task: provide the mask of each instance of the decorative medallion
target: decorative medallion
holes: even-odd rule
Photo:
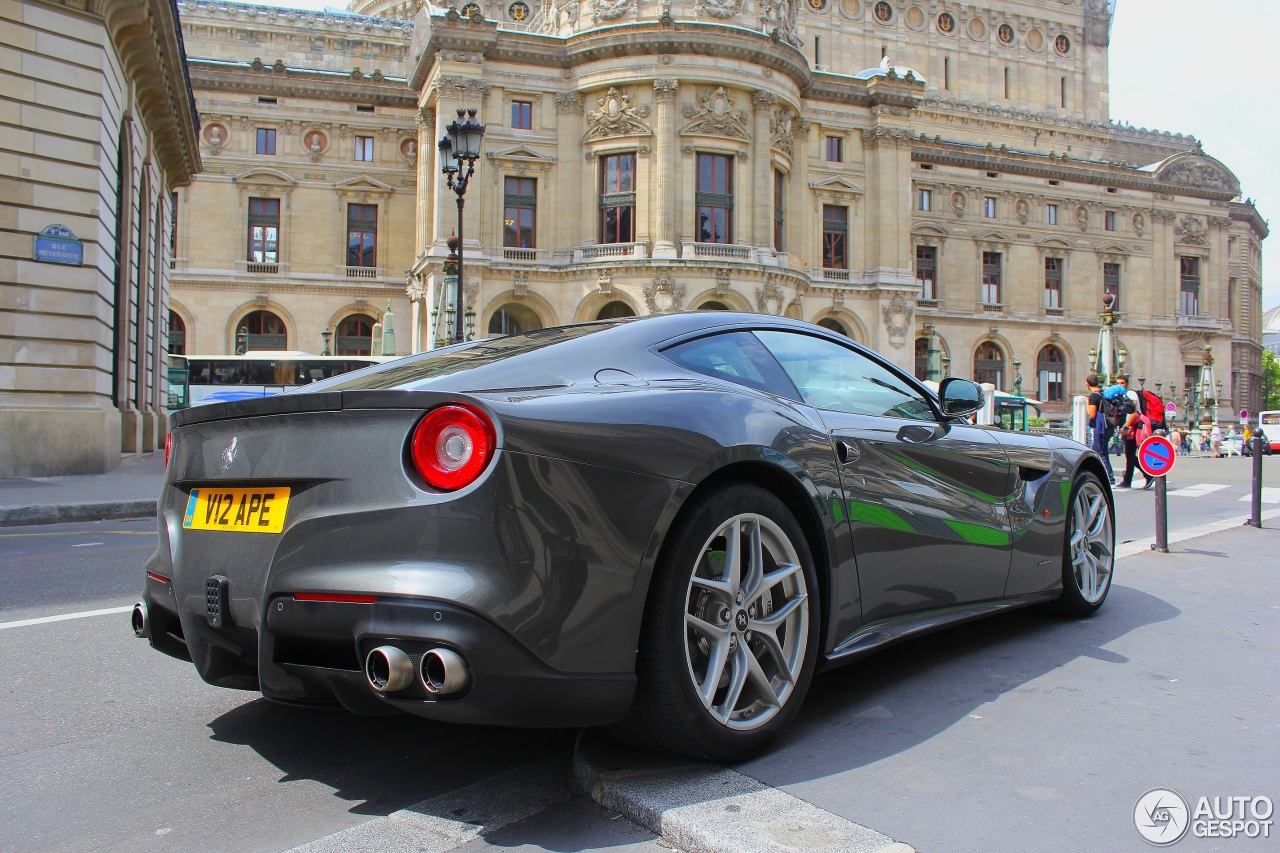
[[[530,11],[529,6],[522,0],[518,0],[510,4],[507,11],[509,19],[518,23],[523,22],[528,18]]]
[[[745,113],[734,109],[735,101],[722,86],[711,90],[705,97],[700,99],[701,107],[696,107],[691,104],[686,104],[682,114],[691,121],[681,130],[681,135],[704,135],[719,136],[746,141],[751,140],[747,128],[747,117]]]
[[[417,156],[417,139],[410,137],[401,141],[399,148],[402,157],[412,160],[416,160]]]
[[[630,97],[612,86],[605,95],[597,100],[597,108],[589,113],[587,117],[588,129],[584,139],[588,140],[620,136],[646,136],[651,134],[651,130],[641,119],[648,114],[648,107],[633,107],[630,102]]]
[[[1071,47],[1070,39],[1064,34],[1059,34],[1054,41],[1055,49],[1060,55],[1066,55],[1070,53]]]
[[[210,123],[204,129],[203,134],[205,141],[209,148],[211,154],[217,155],[229,139],[227,128],[223,125],[219,123]]]
[[[1135,233],[1140,237],[1144,233],[1146,225],[1146,219],[1143,213],[1137,211],[1132,218],[1132,226]]]
[[[955,19],[952,14],[943,12],[937,17],[937,28],[942,34],[950,35],[954,33],[956,25]]]
[[[475,3],[469,3],[462,7],[461,13],[464,18],[472,19],[479,15],[483,19],[483,11],[479,5]]]
[[[951,196],[950,202],[954,213],[960,218],[964,215],[967,203],[967,199],[962,192],[956,191]]]
[[[894,15],[894,11],[890,3],[882,1],[877,2],[874,7],[874,15],[877,21],[886,24],[892,22]]]
[[[847,17],[856,19],[862,17],[862,9],[859,0],[841,0],[840,8],[843,14]]]
[[[807,0],[808,4],[813,11],[818,12],[825,11],[827,4],[826,0]]]
[[[1076,208],[1075,215],[1075,220],[1081,231],[1086,231],[1088,227],[1089,217],[1088,209],[1083,205],[1081,205]]]
[[[1030,29],[1026,36],[1026,42],[1028,47],[1034,51],[1038,51],[1042,49],[1044,44],[1044,37],[1042,32],[1038,29]]]
[[[925,15],[922,9],[917,6],[911,6],[905,14],[905,21],[910,28],[917,30],[923,29],[925,22]]]
[[[1009,24],[1005,23],[1000,25],[997,30],[997,36],[1000,42],[1005,45],[1013,45],[1015,35],[1013,29]]]
[[[596,22],[614,20],[623,17],[630,9],[632,0],[593,0],[593,16]]]
[[[889,335],[891,345],[895,348],[902,348],[905,343],[907,333],[911,326],[914,309],[901,292],[897,292],[890,303],[882,307],[882,312]]]
[[[697,0],[696,7],[699,12],[703,12],[714,18],[725,19],[733,17],[741,10],[741,0]],[[821,5],[825,6],[826,0],[821,0]],[[815,0],[810,0],[811,6]]]
[[[1030,210],[1029,204],[1025,199],[1019,198],[1015,203],[1015,213],[1020,222],[1025,225],[1028,222]]]
[[[970,37],[975,40],[981,41],[987,37],[987,30],[986,26],[981,19],[975,17],[969,20],[967,29]]]
[[[1205,245],[1206,230],[1204,222],[1198,217],[1193,215],[1188,215],[1183,220],[1181,224],[1174,227],[1176,241],[1184,244]]]
[[[652,283],[644,286],[643,291],[648,309],[650,314],[657,314],[673,312],[681,310],[685,293],[685,285],[676,282],[669,273],[662,273],[654,279]]]

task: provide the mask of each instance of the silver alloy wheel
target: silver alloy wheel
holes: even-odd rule
[[[721,725],[740,731],[758,728],[778,713],[791,695],[804,664],[809,628],[808,590],[798,553],[785,532],[766,516],[746,512],[724,522],[702,546],[688,586],[685,610],[685,649],[689,675],[701,704]]]
[[[1092,605],[1100,602],[1109,588],[1114,560],[1114,532],[1110,510],[1105,494],[1096,482],[1087,479],[1078,490],[1070,514],[1068,540],[1072,572],[1078,591],[1085,602]]]

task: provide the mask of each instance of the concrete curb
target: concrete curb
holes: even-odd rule
[[[155,517],[157,510],[157,500],[140,500],[0,508],[0,527],[27,525],[38,525],[82,521],[112,520],[147,517]]]
[[[569,756],[562,753],[395,812],[384,818],[377,818],[292,849],[289,853],[383,853],[387,851],[413,851],[417,853],[446,853],[471,842],[485,833],[524,819],[569,799],[568,774]]]
[[[620,813],[686,853],[873,853],[914,853],[914,849],[875,831],[849,821],[735,771],[713,764],[660,756],[619,745],[598,731],[586,730],[577,738],[572,769],[575,788],[603,807]]]
[[[1166,544],[1171,545],[1198,537],[1245,526],[1251,516],[1243,516],[1233,519],[1227,519],[1175,532],[1168,535]],[[1121,559],[1152,551],[1155,541],[1153,536],[1116,545],[1116,561]],[[1280,509],[1262,511],[1260,521],[1266,521],[1280,517]]]

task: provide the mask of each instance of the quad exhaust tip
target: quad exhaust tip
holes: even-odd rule
[[[150,638],[151,634],[151,628],[148,617],[148,610],[145,602],[137,602],[133,608],[131,618],[131,627],[136,637],[141,638]]]
[[[414,666],[408,655],[397,647],[388,645],[375,648],[366,656],[365,667],[366,678],[373,690],[381,694],[397,692],[411,685],[414,679]]]
[[[424,655],[421,664],[421,678],[423,685],[430,694],[441,696],[453,694],[466,689],[470,682],[470,672],[465,662],[460,655],[448,649],[438,648],[429,651]]]

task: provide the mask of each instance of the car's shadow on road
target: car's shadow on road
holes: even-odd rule
[[[922,744],[1004,694],[1025,687],[1038,678],[1083,657],[1121,666],[1130,660],[1105,648],[1108,644],[1134,630],[1176,617],[1181,611],[1163,600],[1130,587],[1113,586],[1105,607],[1090,619],[1066,619],[1043,607],[1028,608],[952,628],[894,646],[849,665],[821,673],[815,679],[798,720],[770,752],[736,768],[774,786],[818,779],[870,764]]]
[[[381,816],[510,770],[549,755],[570,750],[576,730],[551,729],[535,730],[453,725],[405,715],[378,717],[359,717],[344,710],[290,707],[262,699],[241,705],[208,723],[214,741],[247,746],[282,771],[280,784],[305,778],[333,788],[336,796],[353,804],[348,811],[354,814]]]

